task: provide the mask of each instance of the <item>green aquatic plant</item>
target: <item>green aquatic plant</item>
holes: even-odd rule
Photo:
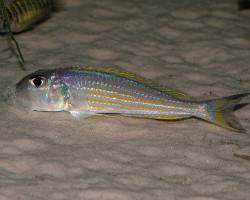
[[[17,41],[14,36],[11,29],[9,21],[9,17],[8,17],[4,1],[2,0],[0,0],[0,2],[2,10],[2,14],[8,28],[9,32],[8,31],[9,37],[10,37],[12,41],[14,41],[15,44],[19,54],[19,56],[23,64],[25,62],[22,54]]]

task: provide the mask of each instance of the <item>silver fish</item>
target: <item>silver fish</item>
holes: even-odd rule
[[[80,118],[87,118],[111,114],[119,114],[125,116],[167,120],[174,120],[195,117],[234,131],[244,131],[243,127],[237,122],[235,117],[232,112],[241,99],[250,94],[246,93],[210,100],[198,100],[180,91],[168,88],[155,82],[124,70],[120,70],[109,68],[108,69],[96,67],[85,67],[81,68],[65,68],[42,70],[37,71],[23,78],[16,86],[16,100],[20,107],[37,111],[68,111],[74,116]]]

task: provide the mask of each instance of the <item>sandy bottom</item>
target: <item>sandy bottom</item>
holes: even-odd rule
[[[147,200],[158,199],[186,199],[219,200],[224,199],[233,200],[250,199],[250,161],[236,156],[234,154],[250,156],[250,131],[243,133],[234,133],[196,119],[173,122],[119,117],[102,118],[90,121],[76,119],[64,112],[56,113],[26,112],[0,102],[0,200],[93,200],[97,199],[118,200],[143,199]],[[6,40],[2,38],[0,48],[0,92],[4,92],[7,87],[16,83],[25,75],[38,69],[75,66],[113,66],[128,70],[203,99],[215,98],[250,91],[250,11],[237,11],[237,1],[222,0],[218,1],[205,0],[201,1],[189,0],[176,1],[144,0],[132,1],[110,0],[106,1],[100,0],[73,0],[68,3],[64,10],[56,13],[49,19],[32,30],[16,36],[25,57],[25,72],[18,63],[18,59],[10,50],[2,51],[8,47]],[[250,106],[247,106],[235,113],[245,128],[250,130]]]

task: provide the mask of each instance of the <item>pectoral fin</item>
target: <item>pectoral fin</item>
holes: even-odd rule
[[[103,116],[104,115],[93,113],[84,112],[78,111],[70,111],[71,115],[77,118],[86,119],[91,120],[96,119]]]

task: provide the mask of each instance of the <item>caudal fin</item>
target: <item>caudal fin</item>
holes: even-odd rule
[[[250,93],[242,93],[244,94],[240,94],[222,98],[221,99],[211,100],[206,101],[207,105],[207,111],[206,109],[207,114],[206,117],[200,117],[203,119],[219,126],[229,129],[233,131],[242,132],[246,131],[245,130],[242,126],[237,120],[235,116],[233,115],[233,111],[241,107],[237,107],[237,105],[243,98],[249,95],[250,95]]]

